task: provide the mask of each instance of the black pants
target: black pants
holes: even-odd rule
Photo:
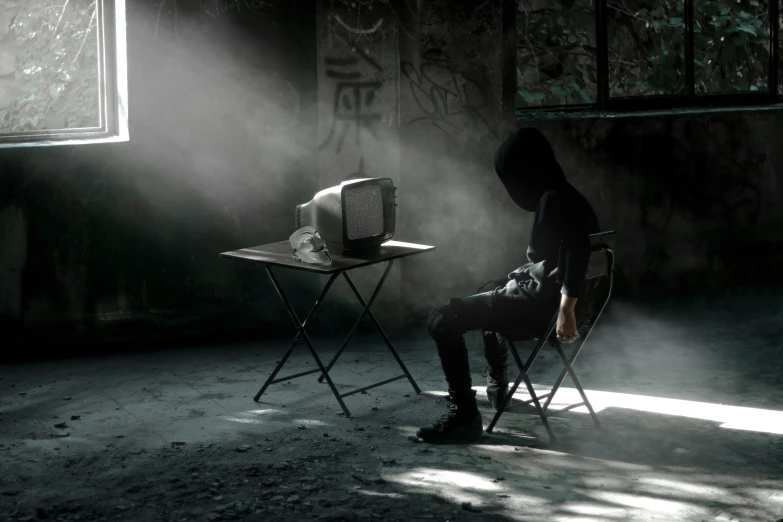
[[[546,327],[557,309],[559,294],[542,299],[523,294],[508,295],[500,288],[461,298],[453,298],[447,303],[434,308],[429,316],[428,331],[436,344],[449,389],[457,393],[470,391],[472,384],[464,334],[469,331],[483,330],[484,353],[491,370],[497,371],[498,365],[507,358],[506,345],[500,344],[495,333],[510,330],[537,333]],[[504,285],[508,279],[500,279],[481,288]]]

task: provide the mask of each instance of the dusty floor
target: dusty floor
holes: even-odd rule
[[[396,343],[424,393],[416,395],[405,379],[345,399],[352,416],[345,419],[327,387],[311,375],[271,387],[258,405],[251,399],[286,348],[282,343],[226,346],[0,367],[0,520],[515,520],[535,522],[570,521],[775,521],[783,517],[783,306],[777,298],[748,298],[696,308],[687,305],[646,307],[616,301],[599,324],[575,366],[603,424],[604,431],[595,431],[586,412],[577,409],[552,420],[560,441],[551,446],[538,419],[526,411],[505,414],[494,433],[471,446],[434,447],[409,440],[418,425],[432,422],[446,407],[434,399],[445,391],[433,345],[417,334]],[[379,339],[369,330],[352,344],[332,374],[339,387],[350,389],[398,375],[397,366]],[[481,351],[478,336],[469,336],[476,387],[481,395],[485,426],[491,417],[483,396]],[[533,382],[544,391],[558,370],[551,347],[533,375]],[[305,348],[299,347],[283,374],[313,368]],[[340,342],[313,335],[325,359]],[[567,403],[575,392],[567,380],[555,403]]]

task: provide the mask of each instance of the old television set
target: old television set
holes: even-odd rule
[[[338,254],[367,252],[377,249],[380,245],[393,237],[395,229],[396,209],[396,188],[390,178],[361,178],[345,181],[338,185],[319,191],[309,202],[296,206],[295,217],[296,229],[310,225],[317,230],[330,251]]]

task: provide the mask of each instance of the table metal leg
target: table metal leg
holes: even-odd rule
[[[304,344],[304,340],[300,338],[301,334],[297,330],[297,333],[290,345],[288,350],[254,398],[254,402],[258,402],[261,396],[271,384],[288,380],[301,376],[304,374],[315,373],[320,370],[314,370],[293,375],[278,379],[275,378],[286,362],[292,353],[295,347],[300,344]],[[306,317],[302,324],[305,329],[309,322],[314,319],[315,313],[323,301],[328,291],[336,279],[338,274],[333,274],[325,285],[315,303]]]
[[[345,349],[357,331],[365,315],[369,316],[382,336],[387,346],[393,355],[403,371],[404,375],[383,382],[383,384],[405,377],[408,379],[417,394],[421,392],[419,388],[396,351],[388,337],[378,322],[370,308],[374,302],[382,287],[393,265],[393,260],[390,260],[381,278],[367,303],[347,273],[343,271],[343,275],[351,289],[363,307],[362,312],[339,349],[327,366],[327,372],[331,369]],[[356,390],[342,396],[345,396],[365,390],[369,388],[363,388],[360,390]],[[323,375],[318,378],[319,382],[323,381]]]
[[[353,326],[351,330],[332,359],[327,366],[327,371],[331,369],[343,352],[357,331],[365,314],[369,311],[369,308],[373,303],[384,283],[392,266],[393,260],[390,259],[385,270],[370,299],[369,303],[365,303],[362,298],[358,296],[363,308],[362,312]],[[345,271],[342,273],[355,293],[357,292],[352,282]],[[318,382],[322,382],[324,377],[323,375],[319,377]]]
[[[329,280],[310,313],[304,322],[300,322],[296,313],[281,288],[269,265],[264,266],[278,294],[283,301],[289,314],[297,327],[298,333],[285,357],[275,370],[256,397],[258,398],[268,386],[274,382],[273,378],[282,366],[299,340],[300,334],[309,349],[318,366],[318,370],[314,370],[297,374],[299,376],[319,372],[326,378],[328,384],[346,416],[350,418],[350,414],[327,371],[317,353],[310,339],[305,330],[305,324],[311,317],[317,307],[324,297],[329,288],[338,274],[334,274]],[[292,378],[295,376],[291,376],[287,378]]]
[[[346,272],[343,273],[346,280],[359,301],[365,308],[366,312],[383,338],[388,348],[401,368],[417,394],[421,394],[421,391],[389,339],[387,335],[380,325],[370,308],[375,295],[374,293],[370,302],[366,303],[355,285]],[[390,261],[387,273],[391,267],[391,262]]]

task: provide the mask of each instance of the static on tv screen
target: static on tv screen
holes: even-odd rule
[[[343,203],[345,210],[347,240],[356,240],[378,236],[384,233],[383,197],[381,187],[374,185],[364,185],[358,187],[346,189],[343,194]]]

